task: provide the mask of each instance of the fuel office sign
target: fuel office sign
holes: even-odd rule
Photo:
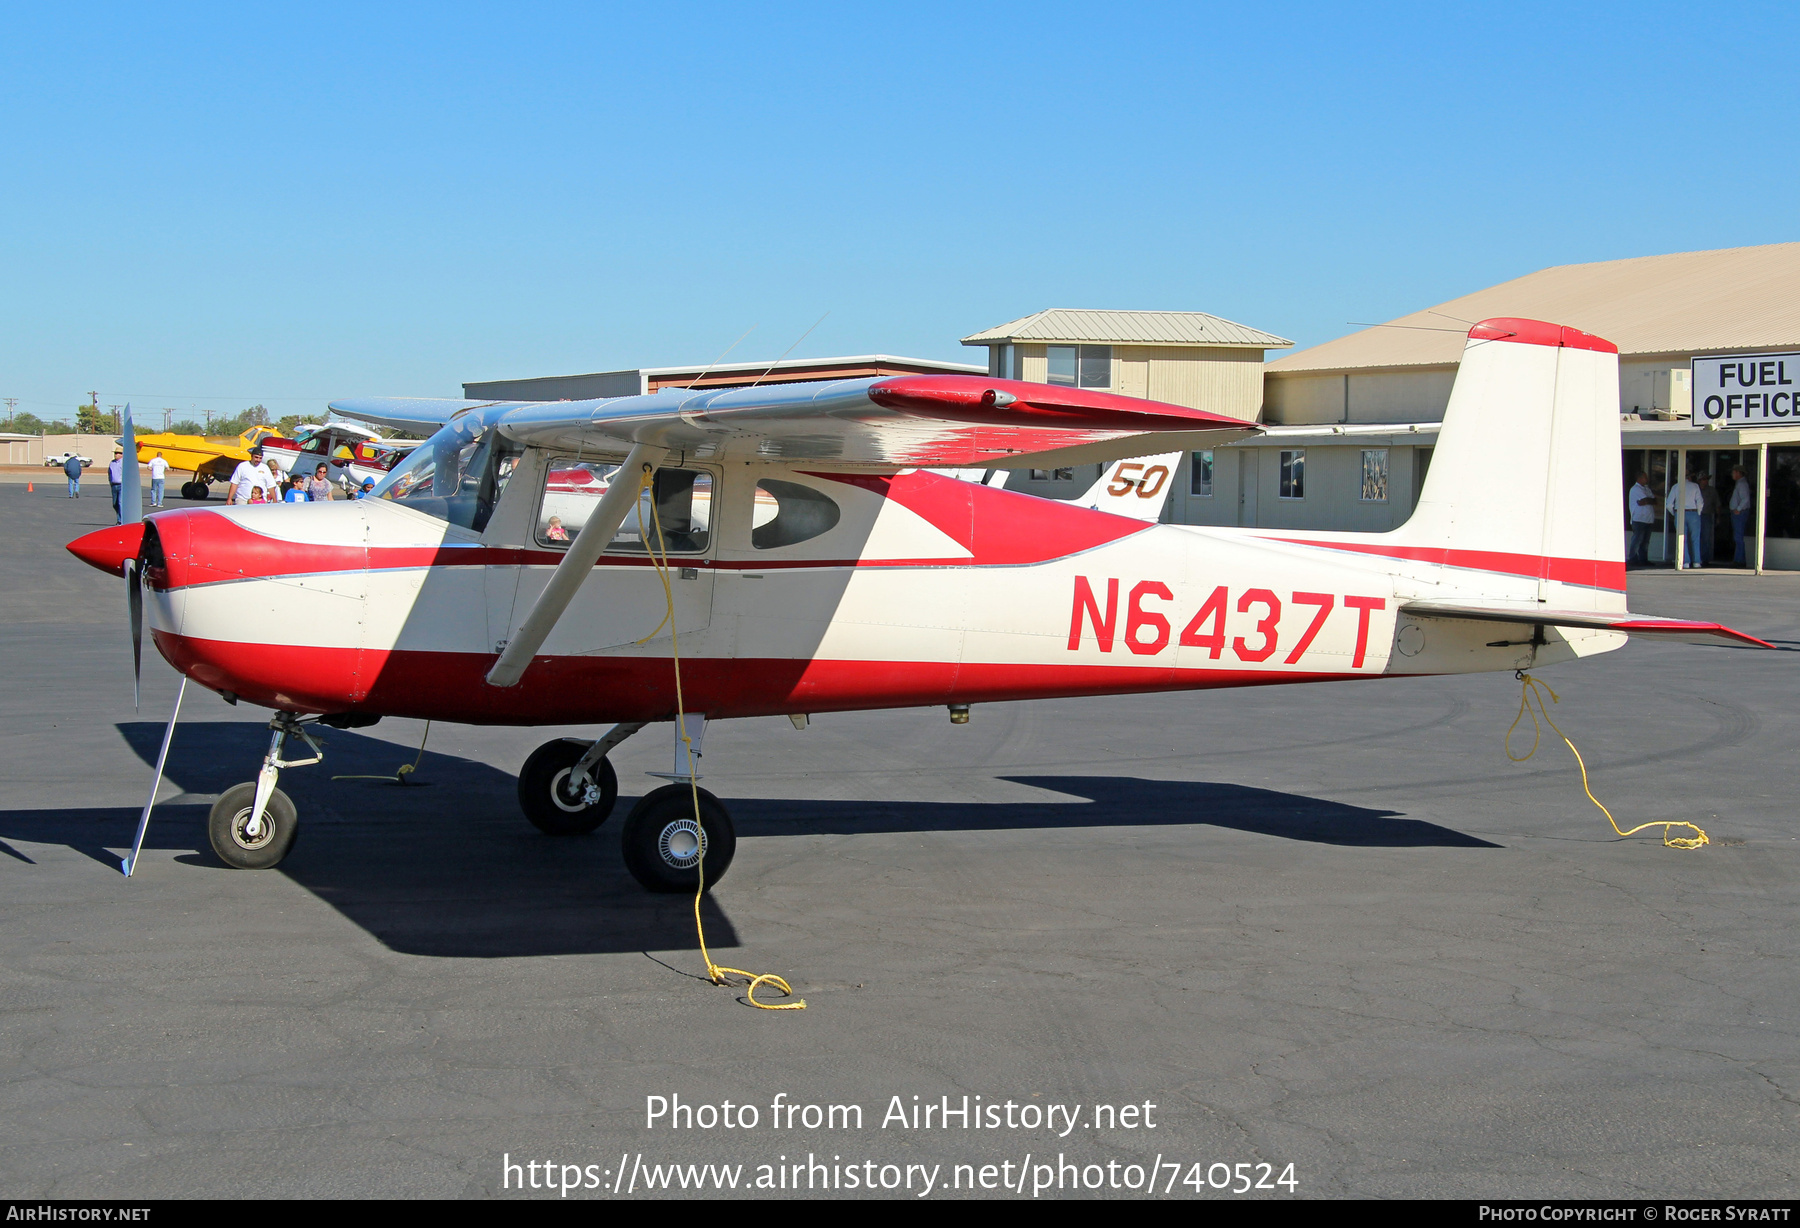
[[[1698,428],[1713,426],[1756,426],[1800,424],[1800,352],[1788,353],[1697,357],[1692,360],[1691,394],[1692,404],[1691,426]]]

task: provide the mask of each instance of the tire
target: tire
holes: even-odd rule
[[[569,796],[567,786],[570,771],[586,752],[590,744],[560,739],[542,745],[526,760],[518,776],[518,798],[526,818],[543,833],[554,836],[587,835],[605,822],[615,806],[618,790],[616,774],[608,759],[600,759],[590,784],[598,787],[597,795],[590,793],[586,800]]]
[[[215,853],[229,867],[243,869],[268,869],[278,865],[291,850],[297,834],[297,811],[288,796],[277,788],[271,792],[264,814],[264,832],[258,839],[248,839],[243,835],[255,798],[255,782],[246,782],[232,787],[221,794],[210,813],[208,823],[209,840]]]
[[[193,501],[205,501],[208,497],[208,487],[204,484],[197,482],[190,482],[183,485],[181,492],[183,498]]]
[[[653,791],[639,801],[625,821],[622,833],[622,850],[626,866],[634,878],[651,893],[694,893],[698,884],[697,863],[703,861],[707,888],[711,888],[726,874],[735,853],[735,831],[727,810],[714,795],[703,789],[697,790],[702,831],[705,837],[704,859],[687,854],[692,847],[695,809],[692,785],[674,782]]]

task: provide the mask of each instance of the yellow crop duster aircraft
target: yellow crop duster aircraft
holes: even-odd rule
[[[211,483],[226,483],[238,464],[249,459],[249,449],[269,438],[283,438],[281,432],[275,428],[259,425],[249,428],[234,438],[164,433],[135,436],[138,463],[147,463],[159,452],[173,469],[191,471],[195,478],[181,487],[182,497],[192,500],[205,500]]]

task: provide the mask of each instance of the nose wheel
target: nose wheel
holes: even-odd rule
[[[279,788],[271,789],[261,817],[255,814],[256,782],[247,782],[234,786],[222,793],[210,812],[208,823],[209,842],[219,858],[232,868],[253,869],[271,868],[280,863],[290,850],[297,835],[297,811],[291,800]]]
[[[289,797],[275,785],[282,770],[319,763],[323,757],[322,747],[305,727],[318,718],[301,718],[289,713],[279,713],[270,721],[271,739],[257,780],[236,785],[223,792],[210,811],[208,823],[209,842],[217,855],[229,868],[266,869],[278,865],[291,849],[297,834],[297,810]],[[286,738],[297,737],[313,752],[309,758],[288,761],[282,758]]]

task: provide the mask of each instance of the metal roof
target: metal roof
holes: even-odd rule
[[[1049,309],[962,338],[962,343],[969,346],[1022,341],[1256,348],[1285,348],[1294,344],[1289,340],[1203,312],[1183,311],[1177,312],[1071,309]]]
[[[881,354],[867,354],[809,359],[794,359],[669,367],[639,369],[643,375],[658,376],[705,372],[712,374],[769,370],[778,372],[789,369],[838,365],[908,365],[937,368],[951,373],[962,372],[987,375],[986,366]]]
[[[1491,317],[1526,317],[1568,325],[1616,343],[1622,355],[1681,354],[1800,347],[1800,241],[1752,247],[1681,253],[1548,268],[1281,358],[1266,367],[1273,374],[1457,364],[1461,357],[1469,324]]]

